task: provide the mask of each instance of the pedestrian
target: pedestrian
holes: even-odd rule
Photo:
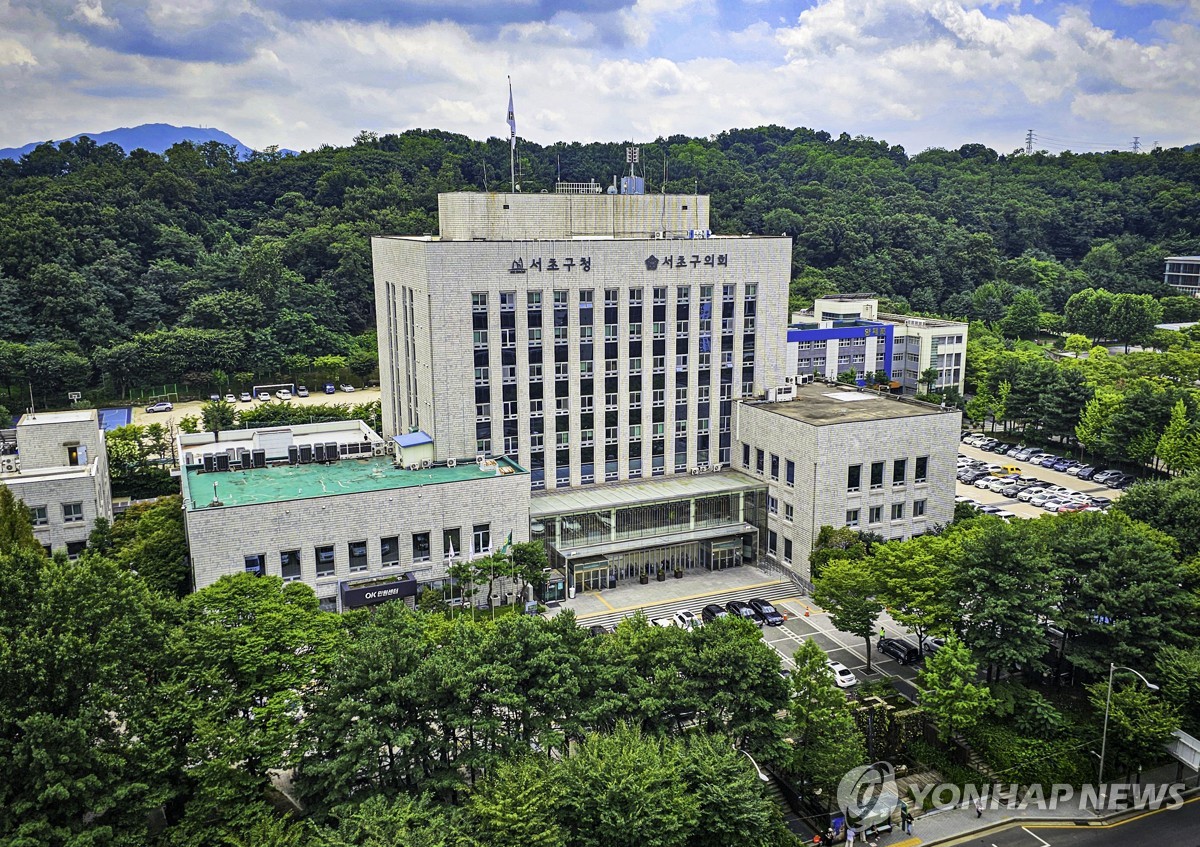
[[[913,817],[906,807],[901,811],[901,817],[902,831],[906,834],[912,835],[912,829]]]
[[[847,826],[846,833],[846,847],[853,847],[857,833],[855,829],[851,826]]]
[[[974,807],[977,815],[977,819],[981,817],[983,808],[982,805],[981,800],[977,798],[974,802]]]

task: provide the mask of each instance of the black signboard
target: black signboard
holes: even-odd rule
[[[353,585],[343,582],[340,587],[343,608],[357,608],[374,605],[395,599],[416,596],[418,592],[418,582],[413,575],[407,574],[385,582],[378,582],[366,585]]]

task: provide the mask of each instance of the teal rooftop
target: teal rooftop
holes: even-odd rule
[[[319,464],[273,464],[266,467],[220,472],[205,472],[201,466],[188,466],[183,476],[184,503],[188,511],[194,511],[271,503],[469,481],[528,473],[524,468],[504,457],[489,460],[482,465],[473,460],[459,461],[454,468],[441,464],[418,470],[396,467],[391,457],[364,457]]]

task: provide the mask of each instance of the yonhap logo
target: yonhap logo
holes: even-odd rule
[[[889,817],[897,802],[897,794],[894,769],[890,762],[882,761],[869,765],[853,768],[844,775],[837,788],[838,807],[845,812],[848,825],[858,826]]]

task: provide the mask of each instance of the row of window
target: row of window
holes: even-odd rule
[[[903,501],[890,504],[890,521],[901,521],[905,519],[906,505]],[[868,510],[867,525],[876,525],[883,523],[883,506],[870,506]],[[846,510],[845,525],[852,528],[860,526],[861,516],[861,509],[856,508]],[[912,501],[912,517],[916,519],[924,517],[926,510],[926,499]]]
[[[498,297],[500,311],[514,311],[517,305],[518,291],[501,291]],[[570,289],[556,289],[551,292],[551,305],[555,308],[568,308],[570,300]],[[594,306],[595,291],[590,289],[577,290],[577,305],[581,308],[590,308]],[[487,311],[489,301],[487,292],[473,292],[472,297],[472,310],[478,312]],[[643,304],[645,290],[641,287],[630,287],[627,293],[627,305],[638,306]],[[528,290],[525,294],[527,308],[542,308],[544,291]],[[619,306],[620,288],[607,288],[603,290],[604,306]],[[651,292],[652,304],[663,305],[667,303],[668,287],[652,287]],[[681,305],[690,303],[693,286],[676,286],[676,302]],[[715,287],[711,285],[700,285],[697,291],[700,303],[712,302]],[[723,301],[733,301],[736,297],[736,285],[727,284],[720,287]],[[757,284],[747,283],[744,287],[743,300],[756,300]]]
[[[606,342],[616,342],[623,338],[630,341],[640,341],[643,337],[643,324],[638,322],[628,324],[622,337],[618,323],[608,323],[603,326],[603,337]],[[502,327],[499,332],[500,345],[502,349],[515,349],[517,345],[517,330],[513,327]],[[488,348],[491,338],[490,329],[473,329],[473,347],[478,350]],[[539,324],[527,328],[527,341],[533,347],[540,347],[547,336]],[[553,326],[549,336],[557,345],[570,341],[570,327],[564,324]],[[668,337],[666,321],[653,321],[651,325],[651,340],[663,340]],[[595,340],[594,326],[582,323],[578,328],[578,340],[582,343],[589,343]],[[676,338],[690,338],[690,322],[686,320],[676,320],[674,329]],[[737,321],[733,318],[722,318],[720,325],[722,335],[729,336],[734,334]],[[754,315],[746,315],[742,321],[743,332],[750,335],[756,331],[756,319]],[[711,319],[700,319],[695,326],[700,335],[712,334],[713,328]]]
[[[472,527],[471,546],[469,552],[462,548],[461,527],[443,529],[442,545],[439,558],[447,560],[453,557],[491,553],[491,537],[490,524],[477,524]],[[338,559],[335,545],[318,545],[313,549],[314,575],[317,579],[337,576]],[[368,541],[360,540],[348,542],[345,547],[346,571],[351,574],[368,571]],[[279,575],[286,581],[300,580],[304,577],[301,550],[283,550],[279,554]],[[432,562],[433,556],[431,531],[411,532],[411,564]],[[385,569],[400,566],[400,535],[379,538],[380,566]],[[268,557],[264,552],[244,555],[244,570],[261,576],[267,573]]]
[[[885,482],[886,461],[874,461],[869,466],[869,477],[871,491],[883,489]],[[892,470],[891,481],[892,487],[900,487],[907,484],[908,460],[904,458],[892,460]],[[862,490],[863,464],[848,465],[847,474],[847,493],[855,493]],[[928,483],[928,456],[916,457],[913,463],[913,482],[919,484]]]
[[[62,514],[62,520],[64,524],[79,523],[84,521],[83,502],[74,502],[61,504]],[[29,506],[33,527],[44,527],[49,526],[48,507],[44,505]]]
[[[769,476],[769,479],[776,481],[780,480],[781,460],[782,464],[784,481],[788,487],[795,487],[795,462],[772,453],[768,454],[762,449],[752,448],[750,444],[742,443],[742,466],[748,471],[752,470],[760,476]],[[754,462],[751,466],[751,449],[754,449]]]

